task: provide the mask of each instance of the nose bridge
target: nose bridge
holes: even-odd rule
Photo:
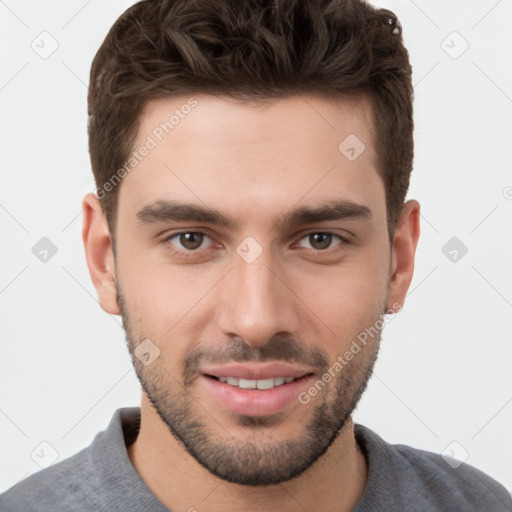
[[[228,282],[223,294],[220,317],[220,327],[224,333],[239,336],[248,344],[255,346],[261,346],[268,342],[269,338],[278,333],[292,333],[296,331],[298,326],[298,317],[292,301],[293,296],[279,277],[279,271],[274,270],[277,266],[270,249],[263,251],[252,261],[238,255],[234,255],[233,267],[228,277]]]

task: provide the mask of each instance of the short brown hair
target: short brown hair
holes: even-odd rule
[[[90,158],[97,188],[102,191],[100,198],[112,237],[114,233],[119,186],[105,186],[126,163],[136,138],[143,107],[152,99],[181,94],[209,93],[248,101],[295,94],[312,93],[329,96],[366,95],[372,105],[379,172],[384,182],[386,193],[388,230],[392,237],[405,201],[413,159],[413,94],[409,56],[403,42],[400,24],[392,11],[375,8],[362,0],[144,0],[133,5],[115,22],[93,60],[88,98]]]

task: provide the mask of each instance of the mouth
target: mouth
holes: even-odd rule
[[[219,381],[220,382],[225,383],[231,386],[246,389],[251,389],[266,390],[281,386],[284,384],[288,384],[295,381],[303,378],[311,374],[307,374],[302,377],[294,378],[296,377],[273,377],[262,379],[251,379],[239,378],[231,376],[220,376],[218,377],[205,374],[206,376]]]
[[[210,398],[232,413],[249,416],[267,416],[278,413],[287,408],[301,405],[298,399],[299,394],[309,385],[315,374],[308,368],[295,366],[285,363],[246,363],[244,364],[231,364],[216,368],[204,368],[199,379]]]

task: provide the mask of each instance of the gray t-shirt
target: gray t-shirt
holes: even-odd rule
[[[85,511],[120,512],[168,512],[167,508],[156,498],[142,480],[131,463],[125,447],[134,441],[140,428],[140,408],[123,408],[116,411],[106,431],[98,433],[91,445],[73,456],[28,477],[0,495],[0,511],[79,512]],[[356,439],[368,461],[368,481],[363,495],[353,512],[416,512],[438,511],[491,512],[512,511],[512,499],[504,487],[480,471],[466,464],[453,469],[440,455],[402,445],[390,445],[369,429],[359,424],[355,424]]]

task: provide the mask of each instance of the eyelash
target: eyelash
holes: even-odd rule
[[[201,248],[191,250],[183,249],[176,249],[171,242],[171,240],[183,234],[201,234],[213,240],[212,236],[207,232],[199,230],[195,231],[191,230],[181,231],[172,234],[163,239],[161,243],[173,254],[181,256],[185,258],[190,257],[200,252]],[[319,255],[324,253],[328,253],[336,247],[340,246],[348,245],[349,241],[344,237],[335,232],[317,230],[315,231],[311,231],[301,236],[299,242],[313,234],[317,234],[330,235],[339,239],[339,243],[326,249],[310,249]]]

